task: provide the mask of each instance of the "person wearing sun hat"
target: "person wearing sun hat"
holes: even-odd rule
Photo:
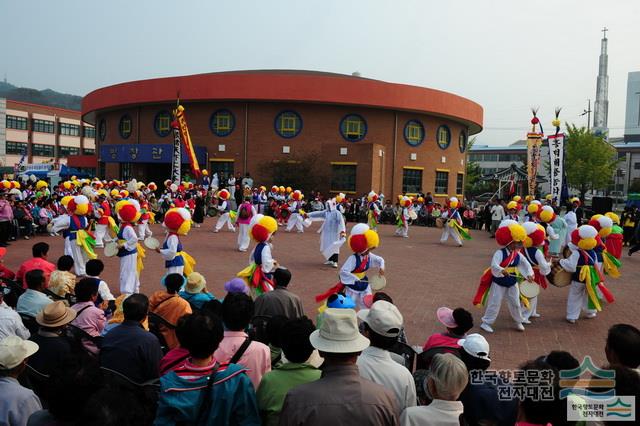
[[[447,307],[439,307],[436,312],[436,317],[441,324],[445,327],[447,331],[443,333],[437,333],[430,336],[425,343],[423,347],[423,353],[431,349],[440,348],[460,348],[458,341],[463,338],[466,334],[473,326],[473,317],[470,312],[462,308],[451,309]]]
[[[8,336],[0,341],[0,396],[0,425],[26,425],[30,416],[37,411],[41,410],[42,406],[40,401],[33,391],[22,386],[17,379],[26,369],[26,362],[28,358],[37,352],[39,348],[37,344],[28,340],[24,340],[17,336]]]
[[[216,299],[213,295],[207,291],[206,283],[207,284],[205,277],[201,274],[197,272],[193,272],[187,276],[187,282],[183,289],[179,293],[180,297],[188,301],[194,310],[201,310],[203,305],[207,302]]]
[[[369,339],[359,333],[356,314],[352,309],[329,309],[325,311],[323,323],[320,329],[313,332],[309,338],[311,345],[319,351],[324,360],[322,377],[318,380],[295,387],[287,393],[280,416],[280,425],[293,425],[318,426],[351,424],[364,426],[369,425],[397,425],[399,421],[399,410],[394,394],[384,387],[360,376],[357,361],[359,354],[370,345]]]
[[[582,309],[587,311],[586,318],[595,318],[598,311],[602,310],[603,298],[610,304],[614,301],[613,296],[603,283],[603,274],[599,271],[597,254],[595,249],[598,244],[598,231],[592,225],[583,225],[571,232],[571,242],[568,246],[571,251],[570,257],[559,261],[563,269],[573,274],[567,301],[567,311],[566,318],[569,323],[573,324],[579,319]]]
[[[36,316],[36,321],[41,328],[29,339],[39,345],[39,351],[29,359],[29,366],[34,369],[43,374],[48,375],[62,367],[66,357],[72,354],[72,347],[64,332],[65,327],[75,319],[77,315],[75,310],[66,306],[63,301],[56,301],[45,306]]]
[[[364,298],[371,293],[367,273],[372,268],[377,268],[380,275],[384,275],[385,263],[384,259],[380,256],[371,253],[371,251],[379,246],[379,235],[367,225],[360,222],[352,228],[348,239],[348,243],[353,253],[345,262],[339,272],[340,282],[325,292],[315,296],[316,302],[322,302],[334,293],[343,293],[355,301],[358,308],[365,308]]]
[[[518,331],[524,331],[523,318],[520,305],[520,295],[518,280],[521,276],[532,283],[534,279],[534,273],[531,265],[521,253],[519,249],[527,235],[523,226],[512,220],[503,220],[496,231],[495,238],[497,243],[501,246],[493,255],[490,268],[485,271],[481,279],[479,287],[473,300],[474,305],[486,305],[485,313],[482,319],[481,328],[490,333],[494,332],[491,326],[495,321],[499,313],[503,298],[506,298],[510,314]]]

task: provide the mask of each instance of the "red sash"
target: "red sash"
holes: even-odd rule
[[[491,285],[493,280],[493,276],[490,268],[488,268],[481,277],[479,285],[476,293],[473,299],[473,305],[481,305],[484,295]],[[514,261],[519,252],[515,249],[511,254],[500,263],[501,268],[505,268]]]
[[[619,260],[621,259],[623,246],[623,234],[610,234],[606,239],[605,244],[608,252],[610,253]]]
[[[336,294],[342,291],[346,287],[342,282],[338,282],[338,283],[323,293],[316,295],[315,299],[318,303],[329,298],[331,295]],[[359,265],[351,272],[354,273],[361,273],[367,271],[368,255],[363,256]]]

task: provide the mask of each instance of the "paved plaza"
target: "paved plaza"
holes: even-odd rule
[[[422,345],[430,334],[444,330],[435,319],[435,311],[439,306],[464,307],[473,313],[476,326],[471,332],[478,332],[483,309],[472,306],[471,301],[481,275],[488,265],[496,244],[484,231],[472,231],[473,240],[460,249],[452,244],[443,247],[438,243],[440,232],[433,228],[411,227],[409,239],[393,237],[394,226],[380,226],[381,247],[375,252],[386,259],[387,290],[403,314],[410,345]],[[557,349],[567,350],[577,357],[591,355],[598,365],[605,363],[604,347],[607,330],[612,324],[623,322],[638,325],[640,286],[640,256],[626,257],[626,249],[621,278],[608,283],[617,300],[592,320],[583,319],[573,326],[564,320],[568,288],[550,287],[539,296],[538,312],[543,316],[529,325],[524,333],[515,331],[505,303],[494,327],[495,333],[486,336],[491,345],[491,355],[494,368],[512,368],[527,360]],[[314,318],[317,311],[313,296],[337,283],[337,270],[324,265],[319,250],[318,224],[314,223],[304,234],[278,232],[275,237],[274,258],[292,271],[293,277],[290,289],[302,297],[308,317]],[[217,219],[206,219],[202,228],[193,228],[189,235],[182,239],[185,248],[198,262],[196,270],[204,274],[208,282],[208,288],[217,296],[224,295],[223,284],[248,264],[249,253],[237,252],[237,234],[225,231],[215,234],[210,232]],[[53,262],[63,253],[63,238],[47,236],[13,242],[5,259],[5,264],[15,272],[23,259],[29,258],[32,244],[39,241],[47,241],[52,247],[48,258]],[[164,272],[163,262],[157,253],[148,250],[142,277],[141,291],[149,295],[160,287],[159,281]],[[119,263],[117,258],[102,258],[107,267],[103,276],[114,293],[118,292]],[[160,225],[153,225],[152,230],[160,240],[164,232]],[[341,251],[341,263],[350,252],[346,244]]]

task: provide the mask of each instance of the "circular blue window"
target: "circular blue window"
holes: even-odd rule
[[[101,141],[104,141],[106,137],[107,130],[106,126],[106,122],[105,119],[101,119],[99,122],[98,127],[98,135]]]
[[[296,136],[301,132],[302,128],[302,120],[299,114],[293,111],[283,111],[276,116],[274,126],[277,134],[284,138],[292,138]]]
[[[410,120],[405,124],[404,131],[404,137],[406,142],[410,145],[414,147],[420,145],[424,141],[425,133],[424,127],[421,121],[415,120]]]
[[[450,145],[451,139],[451,133],[449,128],[445,125],[441,125],[438,129],[436,135],[436,140],[439,147],[444,150]]]
[[[132,123],[131,119],[129,115],[123,115],[120,120],[119,125],[119,133],[122,139],[126,139],[131,135],[132,131]]]
[[[367,124],[365,120],[362,116],[355,114],[351,114],[346,116],[341,120],[339,128],[341,134],[344,139],[348,141],[355,142],[362,140],[366,136],[367,130]]]
[[[157,113],[154,119],[154,129],[156,133],[159,137],[166,137],[171,133],[171,129],[170,125],[171,121],[171,115],[167,110],[161,111]]]
[[[459,142],[458,140],[459,145],[459,149],[461,153],[464,153],[466,151],[468,139],[467,135],[465,131],[461,131],[459,137]]]
[[[216,136],[223,137],[230,135],[233,131],[235,127],[235,117],[232,112],[226,109],[221,109],[216,111],[212,114],[210,118],[209,125],[211,130]]]

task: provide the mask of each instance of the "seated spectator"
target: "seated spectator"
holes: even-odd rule
[[[224,336],[213,357],[221,363],[227,363],[231,362],[240,364],[248,369],[248,374],[254,387],[257,388],[263,375],[271,369],[271,359],[269,347],[257,341],[251,341],[245,330],[248,326],[254,313],[254,303],[250,296],[243,293],[229,293],[225,298],[222,305],[222,318],[225,327]]]
[[[29,240],[30,237],[33,233],[33,218],[29,209],[25,206],[24,201],[20,200],[16,200],[13,212],[15,220],[18,222],[18,227],[24,228],[23,237],[25,240]]]
[[[50,274],[56,269],[55,265],[47,260],[48,251],[50,247],[47,243],[40,242],[33,245],[32,250],[32,258],[22,263],[16,274],[16,281],[23,284],[23,288],[27,288],[25,280],[25,275],[32,270],[40,270],[43,272],[45,279],[45,283],[44,288],[46,288],[49,280]]]
[[[150,297],[149,302],[150,311],[160,316],[170,323],[175,325],[180,317],[193,313],[190,304],[185,300],[179,297],[178,293],[185,282],[183,275],[174,273],[165,276],[162,281],[166,290],[161,290],[157,291]],[[169,348],[172,349],[178,346],[178,342],[175,333],[175,329],[170,329],[162,325],[160,330]]]
[[[446,307],[439,307],[436,315],[439,322],[446,327],[447,331],[443,333],[437,333],[430,336],[424,345],[423,350],[425,352],[432,348],[441,347],[448,347],[460,349],[458,342],[465,337],[466,333],[473,327],[473,318],[471,313],[462,308],[451,309]]]
[[[270,318],[266,325],[266,336],[268,340],[268,345],[271,355],[271,363],[272,369],[283,363],[283,359],[281,345],[281,338],[283,331],[283,327],[288,319],[284,316],[278,315]]]
[[[113,311],[112,316],[108,321],[104,329],[103,328],[102,336],[104,336],[110,331],[120,325],[125,319],[122,304],[123,306],[123,301],[127,298],[128,294],[122,294],[118,296],[114,302],[114,307]],[[149,332],[148,317],[143,320],[141,324],[143,328]]]
[[[325,425],[398,425],[399,414],[394,394],[382,386],[361,377],[356,364],[358,356],[369,344],[369,340],[359,333],[356,314],[352,309],[330,309],[325,310],[322,328],[313,332],[309,339],[311,343],[325,359],[322,376],[319,380],[297,386],[288,392],[281,411],[280,425],[327,426]]]
[[[368,296],[365,296],[365,304],[369,309],[372,304],[380,300],[386,301],[392,304],[394,304],[392,297],[387,293],[382,291],[378,291],[372,294],[370,304],[368,301]],[[404,327],[402,327],[397,340],[402,343],[408,344],[405,332]],[[393,356],[397,354],[392,354],[392,356],[395,360],[401,364],[403,364],[402,356],[398,356],[401,358],[397,359]],[[361,326],[361,332],[364,330]]]
[[[169,372],[160,379],[161,387],[155,425],[195,424],[202,425],[225,425],[229,424],[248,425],[260,425],[260,419],[254,389],[246,373],[246,368],[236,364],[220,365],[214,353],[223,339],[223,327],[219,318],[205,314],[192,314],[185,319],[184,345],[191,355],[180,369]]]
[[[72,257],[68,255],[62,255],[57,262],[57,269],[52,272],[50,276],[48,289],[59,296],[64,297],[69,293],[73,294],[75,290],[76,279],[76,275],[70,272],[74,265],[74,261]]]
[[[100,336],[106,324],[106,319],[103,310],[94,306],[98,296],[98,286],[94,279],[88,278],[84,278],[77,283],[75,290],[77,301],[72,307],[76,312],[76,317],[71,324],[83,330],[91,336],[96,337]],[[98,354],[99,350],[92,341],[84,339],[83,344],[90,353]]]
[[[306,363],[314,350],[308,338],[315,329],[312,321],[304,317],[287,321],[282,328],[281,343],[285,357],[289,362],[281,364],[263,376],[257,391],[257,400],[264,426],[277,425],[286,394],[290,390],[299,385],[317,380],[321,377],[321,371]]]
[[[222,317],[222,304],[220,300],[217,299],[204,303],[200,312],[215,316],[221,319]]]
[[[234,278],[224,284],[224,288],[227,293],[228,294],[232,293],[236,293],[249,294],[249,289],[244,279],[240,278]]]
[[[95,362],[87,362],[86,357],[72,355],[66,358],[58,369],[52,371],[50,377],[45,386],[45,393],[47,397],[48,408],[34,413],[29,418],[27,426],[58,426],[80,424],[90,424],[78,422],[79,413],[87,403],[90,398],[103,387],[102,373]],[[31,357],[27,364],[31,365]]]
[[[540,392],[542,387],[552,386],[551,399],[541,397],[541,393],[525,392],[522,393],[521,399],[519,405],[517,426],[541,426],[566,424],[567,415],[567,400],[560,399],[559,376],[558,371],[553,368],[550,364],[538,359],[538,360],[528,362],[519,368],[524,372],[524,377],[537,377],[541,378],[546,377],[546,372],[551,371],[553,374],[552,379],[549,384],[536,384]],[[616,374],[616,382],[619,378]],[[596,392],[603,392],[600,389]],[[640,383],[640,376],[638,380]]]
[[[264,293],[257,297],[255,301],[255,315],[262,316],[269,316],[282,315],[289,319],[299,318],[305,315],[302,303],[299,297],[288,290],[288,286],[291,279],[291,272],[287,269],[280,267],[274,271],[273,278],[275,286],[273,291]]]
[[[453,354],[436,354],[431,364],[426,384],[432,399],[431,403],[425,406],[409,407],[403,411],[400,420],[401,426],[427,426],[431,425],[438,426],[458,426],[460,422],[460,416],[463,412],[463,404],[457,400],[469,381],[469,374],[463,362]]]
[[[4,257],[6,254],[6,248],[0,246],[0,278],[5,278],[10,280],[14,280],[16,276],[16,274],[4,265]]]
[[[614,387],[609,388],[598,385],[591,389],[594,393],[600,393],[609,391],[613,391],[617,396],[635,396],[636,405],[640,397],[640,374],[635,370],[619,364],[604,366],[603,371],[611,370],[615,371],[615,379]],[[610,376],[604,377],[600,377],[596,374],[592,379],[605,379],[602,381],[609,381]],[[637,404],[636,406],[636,416],[637,414]],[[606,423],[610,425],[615,423]]]
[[[0,424],[9,426],[18,425],[26,425],[29,418],[33,413],[42,409],[41,402],[33,391],[22,386],[17,379],[25,370],[27,359],[38,351],[38,345],[28,340],[24,340],[17,336],[9,336],[0,341]]]
[[[511,426],[516,422],[518,404],[517,400],[510,400],[498,396],[498,386],[489,377],[484,380],[469,381],[469,383],[460,396],[460,400],[464,407],[463,417],[467,424],[492,424],[500,426]],[[460,356],[468,371],[480,370],[485,371],[489,368],[491,361],[489,354],[490,348],[488,342],[481,334],[470,334],[459,342],[461,347]],[[502,386],[507,386],[507,383],[498,383]]]
[[[187,278],[187,282],[183,290],[179,292],[180,297],[188,301],[191,306],[192,310],[201,310],[204,303],[216,299],[213,295],[209,293],[206,287],[206,281],[203,275],[197,272],[192,272]]]
[[[606,357],[609,363],[613,365],[621,365],[629,368],[634,369],[640,373],[640,330],[632,325],[624,324],[616,324],[609,329],[605,348]]]
[[[100,304],[107,303],[107,305],[111,305],[110,314],[115,310],[115,296],[111,292],[107,283],[103,280],[100,277],[104,269],[104,263],[99,259],[89,259],[86,264],[86,271],[87,277],[98,280],[98,292],[99,296],[98,301]]]
[[[79,414],[79,418],[76,424],[82,425],[103,426],[136,426],[152,424],[155,413],[149,403],[144,400],[144,395],[127,388],[119,387],[117,389],[106,387],[99,390],[90,397],[84,406],[80,407]]]
[[[189,315],[185,315],[178,320],[176,327],[176,334],[179,344],[180,345],[168,351],[162,358],[159,365],[160,371],[160,376],[176,369],[180,368],[189,356],[189,351],[184,347],[185,341],[185,336],[187,331],[186,326]],[[207,311],[203,313],[208,315]]]
[[[39,345],[39,351],[30,358],[28,362],[29,366],[43,374],[48,375],[57,370],[63,365],[64,359],[72,353],[72,347],[69,340],[65,337],[64,330],[68,324],[76,318],[76,311],[66,306],[63,301],[57,301],[47,305],[36,317],[36,321],[40,325],[40,329],[29,339]]]
[[[25,281],[27,285],[27,289],[18,299],[16,309],[18,313],[26,314],[34,317],[47,305],[52,302],[43,292],[45,283],[45,276],[42,270],[37,269],[26,272]]]
[[[579,361],[568,352],[564,351],[551,351],[548,355],[540,357],[539,360],[547,363],[557,370],[559,371],[564,370],[572,370],[580,367]]]
[[[357,361],[357,365],[361,376],[383,386],[394,394],[400,412],[417,404],[415,383],[412,375],[409,370],[392,359],[389,349],[396,344],[398,335],[403,325],[403,318],[396,306],[384,300],[374,302],[370,309],[363,309],[358,312],[358,317],[364,322],[364,336],[370,340],[370,346],[363,350]]]
[[[122,301],[122,309],[124,316],[124,321],[117,327],[108,332],[104,338],[100,353],[100,365],[117,372],[137,383],[142,383],[159,378],[159,364],[162,354],[158,339],[151,333],[145,330],[142,324],[146,321],[149,309],[149,299],[144,294],[133,294]]]
[[[0,340],[1,340],[9,336],[16,335],[24,339],[28,339],[30,335],[29,330],[24,325],[18,313],[6,304],[4,300],[4,296],[10,294],[11,289],[0,282]]]

